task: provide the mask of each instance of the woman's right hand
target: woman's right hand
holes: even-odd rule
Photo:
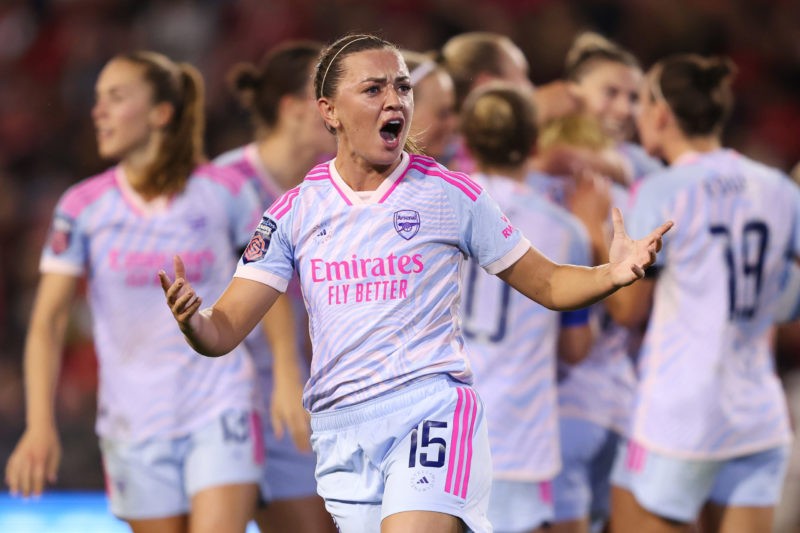
[[[40,428],[30,428],[26,429],[6,464],[5,479],[12,495],[25,497],[34,496],[40,496],[44,490],[45,482],[52,484],[57,481],[57,472],[61,458],[61,446],[57,431],[53,426],[47,425]]]
[[[192,332],[191,320],[200,308],[203,299],[196,293],[186,278],[185,271],[185,267],[180,257],[176,255],[174,258],[174,266],[175,280],[172,282],[166,272],[162,270],[158,273],[162,288],[164,291],[167,303],[182,332],[187,333]]]

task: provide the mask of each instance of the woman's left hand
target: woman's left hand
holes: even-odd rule
[[[674,226],[672,221],[666,222],[654,230],[644,238],[634,241],[626,232],[621,211],[617,208],[612,208],[612,216],[614,233],[609,253],[609,261],[611,268],[612,282],[617,287],[627,286],[644,277],[645,270],[655,262],[657,253],[662,249],[662,236]]]

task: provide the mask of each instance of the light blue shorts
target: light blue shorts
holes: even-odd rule
[[[317,495],[315,475],[316,458],[313,451],[303,452],[297,449],[288,431],[285,431],[282,439],[278,439],[273,431],[271,422],[266,422],[264,426],[263,436],[266,449],[266,459],[263,478],[261,483],[262,491],[268,501],[276,501],[289,500],[309,497]]]
[[[494,479],[491,491],[489,510],[489,519],[496,533],[524,533],[553,522],[553,497],[551,481],[537,482],[521,482],[499,479]]]
[[[231,484],[258,483],[263,476],[263,447],[259,417],[255,413],[237,410],[229,410],[220,415],[217,419],[186,436],[172,439],[153,439],[138,443],[121,442],[103,438],[100,442],[106,478],[106,487],[112,513],[121,519],[145,519],[175,516],[189,513],[191,496],[207,488]]]
[[[788,462],[789,446],[783,446],[727,460],[686,460],[673,458],[648,450],[634,442],[621,440],[612,475],[612,483],[631,492],[641,506],[651,513],[673,520],[687,523],[695,520],[705,502],[709,501],[725,507],[771,507],[776,505],[780,498],[780,493]]]
[[[609,429],[585,420],[564,417],[559,420],[562,469],[553,481],[553,489],[555,521],[560,522],[575,520],[586,517],[593,522],[606,520],[610,512],[610,478],[619,439],[618,434]]]
[[[491,458],[483,405],[474,390],[443,375],[419,380],[398,390],[353,406],[312,415],[312,444],[317,456],[316,474],[319,493],[342,533],[379,533],[382,518],[404,511],[433,511],[460,517],[472,532],[482,533],[492,531],[487,515],[491,485]]]

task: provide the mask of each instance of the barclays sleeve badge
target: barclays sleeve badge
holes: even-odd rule
[[[419,231],[421,225],[419,212],[412,210],[402,210],[394,212],[394,227],[398,234],[405,239],[409,240],[415,236]]]

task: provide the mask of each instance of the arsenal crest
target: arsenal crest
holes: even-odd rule
[[[394,212],[394,227],[400,236],[407,240],[409,240],[417,234],[420,228],[420,216],[418,212],[413,210],[402,210]]]

